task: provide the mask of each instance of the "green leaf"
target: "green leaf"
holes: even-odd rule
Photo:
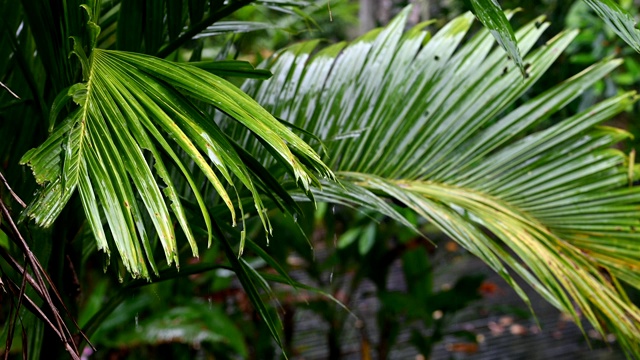
[[[280,123],[270,114],[257,104],[248,96],[231,84],[216,76],[195,67],[182,66],[182,69],[177,69],[168,62],[157,59],[137,55],[129,53],[117,52],[115,56],[130,62],[153,75],[164,79],[174,86],[184,91],[187,95],[215,106],[221,111],[239,121],[256,135],[263,140],[272,154],[289,166],[295,178],[306,190],[312,182],[317,184],[317,179],[301,166],[300,159],[308,160],[323,177],[333,177],[329,169],[320,162],[319,157],[308,145]],[[211,100],[219,98],[222,93],[236,101],[221,101]],[[193,84],[194,80],[199,84],[207,84],[202,88],[196,88]],[[291,154],[291,150],[298,151],[299,160]],[[259,122],[255,121],[256,117],[262,120]]]
[[[617,2],[610,0],[584,0],[616,33],[619,36],[636,51],[640,53],[640,30],[636,27],[637,23],[633,16],[619,5]]]
[[[365,227],[360,236],[358,244],[358,249],[361,256],[367,255],[375,243],[376,233],[376,223],[371,223]]]
[[[46,141],[37,148],[29,150],[20,160],[20,164],[29,164],[34,174],[36,182],[41,185],[55,180],[60,176],[61,170],[61,154],[63,150],[63,144],[65,140],[66,134],[70,131],[74,124],[74,118],[72,114],[60,124],[49,136]],[[79,112],[75,111],[76,117]]]
[[[82,46],[82,43],[79,37],[74,36],[70,37],[72,38],[74,44],[72,53],[70,51],[70,57],[73,53],[78,58],[81,64],[83,79],[83,81],[88,81],[89,74],[90,68],[89,61],[85,52]]]
[[[269,281],[279,282],[278,283],[290,285],[298,289],[301,289],[316,293],[330,300],[340,307],[353,317],[357,319],[356,315],[352,313],[348,307],[337,299],[331,294],[321,290],[321,289],[298,282],[290,280],[289,278],[280,275],[268,273],[261,273],[260,275],[265,279]]]
[[[244,78],[267,79],[273,75],[268,70],[260,69],[255,69],[249,62],[232,60],[227,60],[225,61],[212,61],[190,62],[189,65],[194,66],[207,71],[215,75],[222,77],[240,77]]]
[[[49,116],[49,126],[48,130],[50,134],[54,130],[55,124],[60,113],[65,107],[68,103],[68,101],[72,99],[72,95],[68,94],[69,88],[64,88],[56,97],[53,102]]]
[[[10,245],[9,244],[9,239],[5,232],[1,230],[0,231],[0,247],[1,247],[8,250]]]
[[[274,259],[263,249],[253,241],[249,240],[247,243],[250,249],[253,251],[262,259],[272,268],[278,272],[288,285],[295,287],[296,286],[294,281],[283,267]]]
[[[228,346],[231,351],[243,357],[247,356],[248,351],[240,331],[219,305],[210,305],[193,302],[161,312],[155,312],[149,317],[141,319],[135,326],[129,326],[127,331],[119,332],[117,338],[112,340],[114,345],[122,347],[131,347],[143,344],[156,345],[168,343],[184,343],[194,347],[199,347],[207,343]]]
[[[496,0],[470,0],[476,15],[483,25],[487,27],[500,45],[509,55],[514,61],[520,70],[523,77],[527,77],[522,57],[518,48],[516,37],[510,24],[507,18]]]
[[[344,182],[336,183],[328,181],[322,181],[322,188],[314,190],[314,197],[317,201],[343,205],[359,211],[364,211],[368,210],[379,213],[392,219],[402,224],[419,235],[420,231],[409,221],[383,198],[372,192],[368,189],[351,182]],[[289,190],[296,201],[309,201],[309,198],[295,189],[289,187]]]
[[[126,269],[134,276],[148,277],[148,266],[157,273],[151,241],[157,235],[168,264],[178,261],[178,248],[173,223],[177,219],[195,257],[198,250],[181,198],[186,196],[197,203],[208,230],[210,243],[212,227],[207,202],[221,202],[228,208],[231,221],[235,224],[239,212],[240,218],[244,223],[245,213],[241,201],[234,204],[229,189],[239,199],[238,190],[247,189],[251,194],[255,210],[267,231],[271,229],[258,187],[269,194],[277,194],[279,203],[285,210],[296,211],[296,206],[277,181],[265,176],[259,179],[253,178],[267,172],[251,156],[236,148],[200,106],[200,101],[223,111],[245,126],[276,155],[276,161],[289,170],[305,189],[318,182],[315,171],[322,176],[334,177],[332,173],[309,146],[237,88],[218,77],[196,67],[123,52],[94,49],[88,74],[88,82],[72,86],[68,93],[80,107],[62,122],[43,145],[26,153],[21,162],[31,164],[38,183],[45,185],[40,196],[26,212],[42,225],[49,227],[77,187],[90,226],[96,236],[98,248],[108,253],[111,243],[115,245]],[[214,187],[215,193],[206,199],[184,161],[190,161]],[[174,168],[187,185],[185,189],[177,186],[170,170]],[[103,229],[103,217],[112,237]]]
[[[98,26],[96,22],[99,18],[100,10],[100,5],[95,1],[89,1],[92,6],[86,4],[82,4],[79,6],[85,10],[89,18],[87,22],[86,22],[89,40],[88,48],[91,52],[96,46],[101,30],[100,26]]]
[[[339,249],[342,249],[347,247],[356,241],[361,233],[362,233],[362,229],[358,227],[351,227],[339,237],[337,245]]]
[[[229,33],[235,34],[244,33],[262,30],[273,29],[275,28],[274,24],[251,21],[219,21],[214,24],[209,26],[194,37],[197,38],[201,38],[221,35]]]
[[[364,206],[393,217],[394,212],[379,203],[386,198],[420,215],[493,268],[528,302],[526,294],[512,276],[517,274],[552,304],[577,319],[584,317],[600,332],[610,331],[621,337],[626,350],[637,356],[640,310],[628,299],[619,281],[640,289],[638,239],[640,189],[629,186],[629,158],[611,146],[630,136],[626,131],[600,125],[637,101],[636,93],[621,94],[567,118],[558,117],[559,111],[622,63],[618,60],[602,61],[534,97],[521,99],[575,38],[576,31],[561,32],[542,46],[535,46],[547,25],[541,17],[515,31],[528,76],[523,80],[504,51],[495,47],[490,31],[485,29],[463,42],[472,23],[472,15],[463,13],[431,37],[422,28],[403,33],[407,14],[405,10],[385,28],[371,32],[349,44],[332,45],[312,56],[317,42],[299,43],[274,55],[264,64],[275,76],[264,82],[247,81],[243,87],[276,116],[318,135],[327,147],[324,157],[336,172],[343,188],[326,186],[314,194],[321,201]],[[245,135],[245,149],[262,158],[267,154]],[[539,130],[540,126],[553,116],[555,125]],[[239,135],[234,124],[228,130]]]
[[[279,317],[268,309],[260,294],[260,289],[273,298],[273,294],[265,278],[254,269],[245,261],[241,258],[237,258],[230,242],[219,227],[214,222],[214,230],[218,239],[221,243],[225,253],[232,266],[233,270],[241,283],[255,309],[266,324],[271,334],[279,347],[283,345],[280,333],[282,329],[282,324]]]

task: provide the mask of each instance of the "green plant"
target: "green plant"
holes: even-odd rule
[[[517,45],[517,41],[514,33],[498,2],[491,0],[469,0],[478,18],[487,28],[491,30],[498,43],[501,45],[513,60],[525,77],[526,75],[526,70],[520,53]],[[632,48],[636,51],[640,53],[640,31],[636,27],[636,21],[631,13],[626,8],[632,8],[631,3],[627,0],[621,2],[621,4],[612,0],[583,0],[609,27],[613,31]]]
[[[636,223],[637,190],[629,185],[636,179],[636,167],[623,153],[608,148],[628,136],[623,130],[597,126],[636,101],[635,93],[620,94],[539,132],[530,131],[620,64],[619,60],[602,61],[510,111],[504,112],[534,83],[577,34],[573,30],[559,34],[541,48],[530,51],[546,25],[539,18],[516,32],[527,74],[524,80],[502,50],[492,50],[492,37],[488,31],[480,32],[454,52],[472,21],[470,13],[455,19],[432,38],[418,28],[402,35],[406,11],[387,28],[367,34],[350,45],[338,44],[312,55],[316,43],[299,44],[279,53],[267,66],[276,76],[266,82],[249,82],[243,88],[276,115],[313,134],[319,134],[327,148],[324,160],[335,170],[343,188],[327,183],[315,197],[322,200],[348,202],[375,209],[381,198],[389,198],[415,211],[483,260],[516,288],[511,271],[525,279],[547,300],[576,319],[583,315],[599,331],[616,333],[628,351],[636,353],[639,310],[627,300],[620,280],[636,288],[639,284],[635,268],[638,263]],[[400,217],[388,208],[388,216]]]
[[[264,77],[269,75],[241,62],[201,62],[188,64],[98,47],[169,55],[212,23],[253,2],[212,3],[205,9],[203,0],[165,11],[165,2],[125,1],[105,4],[75,1],[26,1],[21,8],[4,1],[2,5],[12,22],[3,24],[4,66],[8,71],[4,81],[11,92],[4,92],[3,139],[13,132],[21,135],[1,152],[10,165],[8,182],[22,185],[18,193],[29,194],[34,187],[21,170],[15,170],[17,153],[24,153],[20,163],[30,165],[40,187],[23,214],[45,229],[58,218],[67,219],[32,246],[44,249],[29,264],[40,282],[35,289],[54,315],[49,328],[66,344],[68,353],[77,358],[81,338],[73,340],[57,308],[74,299],[50,295],[47,288],[56,284],[59,289],[76,276],[74,269],[84,270],[84,258],[97,248],[111,257],[111,249],[118,249],[110,264],[123,280],[128,272],[135,278],[163,278],[162,269],[179,263],[181,257],[198,256],[198,244],[210,246],[215,231],[230,264],[248,289],[253,302],[278,340],[277,322],[259,297],[255,274],[239,256],[244,248],[244,232],[237,244],[226,241],[218,223],[244,222],[245,212],[240,197],[249,193],[250,203],[268,231],[270,226],[259,190],[282,202],[282,208],[295,211],[292,199],[277,183],[262,181],[264,169],[206,117],[215,108],[242,122],[248,131],[254,132],[295,181],[308,191],[311,184],[318,184],[316,176],[334,177],[311,148],[236,87],[215,74]],[[25,289],[18,279],[28,277],[9,253],[31,253],[20,230],[13,226],[7,232],[18,247],[10,246],[4,258],[14,267],[3,271],[16,289]],[[22,290],[13,292],[18,300],[5,336],[9,345],[23,299]],[[34,140],[39,142],[48,128],[49,135],[40,147],[24,152]],[[194,237],[193,223],[203,224],[205,236]],[[31,355],[37,357],[42,341],[33,341]],[[203,182],[210,182],[215,190],[203,192]],[[52,280],[40,275],[48,265]],[[86,218],[77,218],[79,205]],[[14,120],[24,117],[29,119],[22,124]],[[42,327],[33,333],[42,338]],[[47,322],[47,314],[35,314]],[[88,333],[96,329],[90,320]],[[190,245],[181,248],[178,239]],[[182,233],[174,231],[174,220]],[[7,209],[2,218],[11,219]],[[75,212],[67,205],[72,200]],[[75,311],[67,311],[73,319]]]
[[[296,221],[282,216],[274,217],[274,230],[280,233],[295,234],[302,229],[315,248],[322,249],[315,255],[304,241],[290,241],[291,252],[278,252],[277,260],[284,265],[288,258],[299,259],[286,268],[291,272],[302,270],[311,283],[338,299],[350,308],[353,314],[347,312],[331,300],[321,296],[310,296],[293,290],[278,296],[284,307],[288,318],[293,318],[299,309],[309,309],[318,315],[328,327],[326,345],[328,358],[339,359],[344,355],[347,346],[353,347],[352,338],[345,337],[346,329],[354,320],[360,332],[361,351],[364,357],[374,352],[380,360],[389,358],[390,351],[396,345],[401,329],[410,328],[412,334],[411,343],[421,355],[429,358],[434,345],[442,341],[444,336],[451,335],[475,342],[475,335],[469,332],[452,332],[449,328],[457,313],[468,308],[481,297],[479,290],[484,276],[472,275],[462,275],[451,288],[438,289],[434,283],[435,273],[448,271],[454,267],[452,259],[460,255],[443,251],[436,251],[436,247],[448,243],[437,230],[423,231],[431,241],[437,241],[437,246],[405,226],[369,211],[360,212],[340,206],[328,206],[324,202],[315,214],[315,221]],[[374,297],[380,304],[373,318],[361,314],[358,304],[363,300],[368,303]],[[407,288],[404,292],[397,289],[398,278],[390,278],[393,269],[399,262],[402,268],[401,275]],[[371,338],[366,330],[374,325],[381,332],[377,338]],[[295,334],[296,328],[293,322],[285,323],[285,333]],[[365,283],[375,285],[371,292],[364,293],[360,290]],[[411,223],[421,228],[429,229],[428,224],[414,224],[419,220],[414,218]],[[289,354],[296,354],[299,349],[289,348]],[[411,211],[401,211],[411,218]]]
[[[263,298],[273,293],[266,279],[297,285],[274,259],[245,234],[251,221],[270,234],[269,210],[278,208],[288,214],[303,214],[298,202],[313,199],[360,207],[380,213],[414,229],[389,199],[425,218],[489,264],[509,282],[512,271],[523,277],[554,305],[578,318],[575,304],[599,332],[614,332],[628,353],[637,355],[640,312],[626,297],[623,282],[638,289],[637,188],[628,186],[636,177],[634,162],[609,147],[628,136],[624,131],[597,126],[637,100],[632,93],[615,96],[536,134],[529,131],[619,64],[617,60],[602,61],[511,111],[504,111],[534,83],[576,35],[568,31],[528,54],[546,25],[533,22],[514,35],[503,32],[502,40],[525,76],[521,77],[502,50],[492,50],[493,40],[488,31],[481,32],[456,51],[472,21],[470,13],[457,18],[431,38],[420,26],[402,34],[407,10],[387,28],[371,32],[348,46],[342,43],[323,49],[308,61],[319,41],[298,44],[269,60],[269,68],[276,76],[268,82],[248,82],[243,88],[254,100],[218,75],[265,78],[268,74],[241,62],[179,62],[177,51],[208,27],[254,1],[122,1],[104,2],[23,0],[20,7],[7,0],[0,3],[3,12],[0,66],[4,88],[0,100],[4,189],[15,188],[2,193],[2,283],[10,294],[11,309],[2,313],[5,352],[10,350],[16,327],[24,341],[15,341],[28,358],[61,357],[64,350],[77,359],[86,334],[91,339],[126,297],[149,282],[158,283],[222,268],[234,272],[258,316],[281,347],[280,320]],[[101,267],[110,268],[123,284],[108,282],[107,300],[102,304],[78,301],[92,286],[83,280],[100,274]],[[182,302],[167,310],[168,319],[151,316],[139,326],[161,328],[181,314],[197,317],[203,303],[177,299]],[[259,258],[279,275],[261,274],[249,260]],[[197,264],[187,261],[213,242],[216,247]],[[322,162],[317,138],[307,134],[315,134],[327,144]],[[21,159],[32,167],[35,179],[19,165]],[[82,331],[72,322],[79,312],[83,317]],[[24,216],[19,228],[13,220],[20,211]],[[630,43],[634,34],[617,29]],[[524,59],[514,53],[516,37]],[[94,254],[100,248],[112,258]],[[491,12],[505,25],[501,12]],[[610,2],[588,1],[601,7]],[[243,355],[241,344],[231,346]]]

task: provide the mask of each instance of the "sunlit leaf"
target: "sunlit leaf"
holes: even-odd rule
[[[45,185],[37,201],[33,203],[27,213],[43,226],[49,226],[61,211],[75,189],[79,189],[83,207],[101,250],[109,252],[110,244],[114,244],[125,266],[135,276],[148,277],[148,265],[157,273],[152,244],[153,237],[159,237],[168,264],[178,261],[178,247],[173,223],[175,219],[188,240],[195,257],[199,253],[181,198],[188,195],[197,203],[211,238],[211,220],[207,208],[219,202],[227,206],[230,216],[222,221],[244,220],[246,211],[238,200],[238,191],[248,190],[252,196],[256,214],[261,218],[266,231],[271,229],[256,182],[264,192],[278,194],[285,209],[296,210],[279,183],[253,177],[262,169],[245,154],[239,155],[227,136],[199,105],[205,103],[227,114],[251,131],[304,189],[319,183],[318,176],[333,178],[332,173],[309,146],[241,91],[221,78],[196,66],[175,63],[131,53],[94,49],[88,64],[87,82],[71,87],[67,93],[80,107],[61,122],[43,145],[25,154],[22,161],[32,167],[38,182]],[[191,166],[198,168],[215,189],[216,196],[205,197],[193,178]],[[177,186],[169,168],[177,170],[188,186],[187,192]],[[237,68],[228,64],[220,68],[247,71],[246,67]],[[111,231],[103,232],[103,220]],[[242,188],[236,188],[235,179],[240,181]]]

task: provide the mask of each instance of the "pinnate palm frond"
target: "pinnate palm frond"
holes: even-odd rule
[[[528,302],[527,297],[512,277],[515,272],[551,303],[577,320],[583,315],[600,333],[614,332],[626,350],[639,356],[640,332],[640,310],[627,299],[621,283],[640,288],[640,212],[640,190],[629,185],[636,177],[636,168],[623,153],[610,147],[629,136],[626,131],[600,125],[637,100],[635,93],[626,93],[607,100],[562,121],[543,130],[534,130],[621,63],[617,60],[602,61],[526,102],[517,102],[571,42],[577,32],[562,32],[540,47],[533,48],[548,24],[540,18],[515,32],[527,74],[524,79],[501,48],[497,48],[489,31],[485,30],[463,42],[474,17],[469,13],[456,18],[432,37],[419,26],[404,33],[406,9],[386,28],[373,31],[350,44],[336,44],[313,54],[318,42],[298,44],[277,54],[267,64],[275,77],[265,82],[248,81],[243,87],[276,116],[321,137],[328,149],[325,159],[345,186],[341,197],[346,201],[371,207],[371,196],[392,198],[424,217],[492,267]],[[252,140],[245,136],[244,145],[259,157],[265,151],[251,146]],[[332,186],[324,199],[340,199],[341,190]],[[360,199],[346,190],[356,186],[367,190]]]
[[[524,67],[513,30],[510,24],[504,14],[498,2],[494,0],[469,0],[478,19],[491,31],[496,40],[504,49],[514,61],[517,66],[524,72]],[[611,0],[583,0],[587,5],[591,7],[598,16],[622,39],[637,52],[640,52],[640,29],[637,28],[637,22],[632,15],[622,6],[618,2]]]
[[[162,244],[167,263],[179,262],[173,219],[177,220],[196,257],[198,251],[181,198],[184,194],[176,187],[168,166],[178,170],[186,181],[203,217],[211,240],[212,226],[208,209],[212,205],[201,193],[202,184],[197,184],[192,175],[191,163],[203,173],[231,214],[230,219],[235,225],[238,209],[242,220],[244,215],[241,203],[236,203],[233,186],[235,179],[252,194],[256,211],[269,232],[270,227],[257,186],[261,186],[265,191],[282,194],[278,184],[266,184],[255,176],[257,161],[248,165],[234,149],[232,142],[197,104],[206,103],[229,115],[258,138],[276,161],[289,171],[298,184],[307,189],[318,182],[316,174],[326,177],[334,176],[311,148],[240,90],[224,80],[194,65],[175,63],[132,53],[95,49],[88,60],[76,49],[84,63],[86,82],[72,86],[66,93],[80,106],[60,123],[45,143],[24,155],[22,162],[32,166],[37,181],[45,186],[38,197],[26,211],[41,226],[50,226],[77,188],[89,223],[97,240],[99,249],[109,252],[110,242],[114,243],[127,270],[135,276],[149,277],[147,263],[157,272],[151,244],[156,234]],[[103,218],[110,231],[103,230]],[[144,226],[151,222],[153,231]],[[176,145],[184,154],[177,153]],[[64,94],[57,101],[64,101]]]
[[[640,53],[640,31],[637,27],[636,19],[624,9],[621,5],[614,1],[610,0],[584,0],[611,28],[619,36],[629,45],[635,50]]]

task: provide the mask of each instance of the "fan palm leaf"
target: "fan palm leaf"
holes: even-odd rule
[[[529,299],[512,277],[516,273],[547,300],[579,322],[582,315],[601,333],[614,332],[627,351],[637,355],[640,342],[640,310],[627,299],[622,283],[640,288],[640,234],[636,231],[640,221],[640,190],[629,185],[636,179],[636,165],[613,145],[630,136],[626,131],[601,125],[637,100],[635,93],[626,93],[606,100],[571,117],[559,120],[553,115],[620,64],[620,60],[606,60],[595,65],[535,97],[517,102],[573,40],[577,32],[562,32],[540,47],[534,47],[547,25],[541,17],[515,32],[526,73],[524,78],[486,29],[464,42],[474,17],[467,13],[455,19],[433,36],[419,26],[404,33],[407,9],[385,28],[375,30],[348,44],[340,43],[315,52],[318,42],[297,44],[276,54],[265,66],[275,74],[268,82],[248,81],[243,88],[276,116],[320,137],[328,149],[324,157],[345,187],[328,186],[316,192],[316,198],[374,207],[373,197],[394,199],[434,224],[504,277],[527,303]],[[246,135],[240,143],[260,158],[266,152]],[[552,118],[555,124],[538,131],[540,124]],[[353,197],[353,187],[365,189]]]

